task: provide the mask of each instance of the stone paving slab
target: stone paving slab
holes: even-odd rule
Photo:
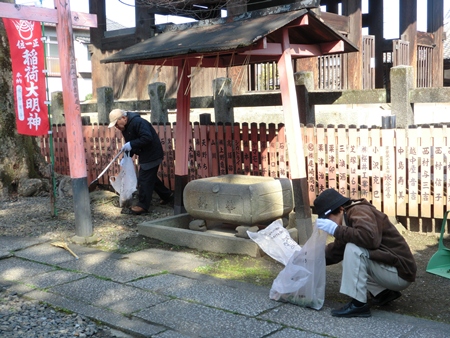
[[[160,293],[164,293],[168,288],[181,286],[184,283],[188,283],[192,279],[186,277],[167,273],[152,277],[140,279],[136,281],[128,283],[128,285],[151,291]]]
[[[65,298],[63,296],[37,290],[33,290],[25,294],[26,297],[32,298],[52,305],[53,306],[65,309],[85,316],[93,320],[99,321],[109,326],[130,334],[134,334],[147,337],[166,331],[167,329],[161,326],[151,324],[135,318],[131,319],[122,315],[106,309],[96,307],[77,300]]]
[[[0,260],[0,274],[1,278],[5,280],[20,281],[27,281],[30,277],[45,273],[52,270],[54,270],[57,268],[50,266],[41,264],[13,257],[14,258],[4,259]]]
[[[57,265],[64,262],[76,260],[76,258],[68,251],[62,248],[51,245],[51,242],[47,242],[42,244],[24,249],[15,253],[15,256],[53,265]],[[91,254],[99,251],[94,249],[93,249],[72,244],[68,244],[69,248],[78,256],[81,257],[82,255]]]
[[[99,307],[107,308],[122,313],[131,313],[168,300],[169,298],[125,285],[110,281],[100,279],[89,276],[90,277],[50,288],[49,292],[60,294],[68,298],[77,299],[83,302]]]
[[[166,295],[179,298],[204,304],[208,306],[224,309],[229,311],[251,316],[255,316],[270,309],[280,306],[281,304],[269,299],[268,293],[264,296],[258,293],[249,292],[243,289],[230,287],[225,285],[219,285],[190,279],[186,279],[180,284],[166,288],[162,293]]]
[[[151,337],[160,338],[191,338],[192,336],[185,335],[179,332],[171,330],[168,330]]]
[[[229,337],[253,337],[251,338],[263,337],[282,328],[282,326],[278,324],[267,322],[217,309],[198,304],[187,302],[180,300],[172,300],[167,302],[158,304],[134,315],[149,321],[156,322],[189,336],[200,337],[231,338]]]
[[[213,261],[194,254],[182,252],[174,252],[158,249],[147,249],[141,251],[124,255],[124,257],[137,264],[144,264],[153,268],[176,273],[189,271],[190,272],[201,266],[203,266],[214,263]]]
[[[54,270],[34,277],[28,281],[28,284],[32,285],[38,288],[43,289],[54,286],[74,281],[83,278],[87,277],[87,275],[83,273],[79,273],[66,271],[62,270]]]
[[[6,258],[12,251],[16,251],[22,249],[42,243],[46,241],[45,239],[35,238],[31,238],[11,236],[0,236],[0,259],[4,254]]]
[[[417,338],[426,337],[447,338],[450,328],[448,324],[404,316],[374,308],[370,318],[336,318],[331,316],[330,309],[343,305],[326,302],[323,309],[318,311],[286,303],[276,302],[269,299],[269,289],[245,283],[218,279],[192,272],[195,267],[210,264],[206,259],[190,254],[151,249],[145,252],[126,255],[115,255],[88,248],[74,248],[81,258],[77,260],[63,249],[54,247],[47,243],[28,246],[31,242],[23,242],[14,253],[24,258],[12,257],[0,259],[0,284],[25,297],[45,302],[53,306],[69,310],[101,322],[115,329],[137,336],[166,338],[185,337],[255,337],[286,338],[295,337],[316,338],[320,336],[360,338],[370,337]],[[109,276],[113,276],[118,281],[111,281]]]
[[[410,317],[406,316],[384,311],[377,311],[372,313],[381,321],[394,321],[398,325],[408,325],[412,324],[415,328],[409,332],[407,336],[409,338],[424,337],[442,338],[450,336],[448,332],[450,332],[450,325],[443,323],[425,319],[415,318],[412,322]]]
[[[388,337],[392,338],[399,337],[407,337],[414,327],[411,323],[407,324],[401,324],[392,320],[387,320],[376,316],[377,310],[372,310],[372,317],[366,318],[342,318],[332,317],[330,313],[331,308],[325,306],[319,311],[288,304],[283,304],[283,306],[268,312],[258,317],[265,320],[269,320],[287,326],[299,328],[303,330],[314,332],[318,334],[326,334],[335,337],[357,338],[366,337]]]
[[[88,255],[82,255],[79,260],[73,260],[61,263],[59,266],[67,269],[86,272],[98,276],[102,276],[121,283],[131,281],[144,276],[149,276],[161,273],[159,269],[154,269],[148,266],[139,265],[132,262],[125,258],[120,260],[121,256],[111,255],[110,253],[102,252],[98,252]]]
[[[290,328],[286,328],[279,331],[266,337],[269,338],[324,338],[322,337],[324,336],[313,333],[307,331],[303,331]]]

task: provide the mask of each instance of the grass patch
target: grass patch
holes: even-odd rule
[[[259,259],[255,259],[245,256],[237,256],[234,257],[222,259],[211,265],[200,267],[195,270],[196,272],[209,275],[218,278],[235,280],[254,284],[262,286],[271,286],[279,271],[270,269]]]

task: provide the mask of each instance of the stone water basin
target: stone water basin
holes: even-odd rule
[[[294,204],[292,186],[289,178],[279,178],[239,175],[225,175],[195,180],[188,183],[183,192],[184,206],[188,214],[194,218],[206,220],[220,221],[224,223],[248,226],[267,223],[287,215],[293,210]]]

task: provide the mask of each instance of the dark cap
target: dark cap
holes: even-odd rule
[[[318,215],[319,218],[325,218],[333,211],[339,207],[350,201],[350,199],[342,195],[334,189],[330,188],[323,191],[314,201],[314,207],[315,211]]]

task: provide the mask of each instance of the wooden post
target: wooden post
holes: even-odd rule
[[[401,39],[409,42],[409,65],[413,67],[413,80],[414,88],[416,83],[417,75],[417,0],[400,0],[399,6],[402,10],[400,12],[400,33]]]
[[[384,41],[383,34],[384,33],[383,26],[383,20],[380,19],[383,18],[383,1],[369,1],[369,14],[367,18],[369,22],[366,23],[369,29],[369,34],[375,36],[375,88],[384,88],[383,63],[383,45]]]
[[[63,93],[63,100],[67,132],[68,152],[70,160],[70,174],[72,182],[75,217],[75,235],[77,241],[79,236],[83,242],[89,237],[93,236],[93,231],[91,217],[89,192],[87,182],[87,174],[81,117],[81,108],[78,93],[76,63],[74,54],[73,39],[73,33],[69,0],[55,0],[54,4],[57,10],[57,17],[58,21],[56,28],[58,39],[58,46],[60,58],[61,74]]]
[[[295,225],[299,234],[299,241],[301,244],[305,243],[312,233],[311,210],[309,203],[307,180],[301,128],[300,123],[293,69],[292,64],[292,58],[289,51],[290,47],[288,28],[283,28],[283,38],[282,47],[283,53],[278,62],[280,78],[280,84],[287,139],[287,146],[289,157],[291,176],[294,194],[295,208]]]
[[[186,92],[188,88],[190,71],[190,64],[188,60],[183,60],[182,64],[178,67],[178,80],[179,82],[177,94],[176,135],[175,156],[176,163],[175,170],[175,185],[174,208],[174,213],[175,215],[186,212],[184,207],[183,198],[183,194],[184,188],[188,182],[188,157],[189,137],[188,132],[192,131],[189,123],[190,121],[190,91]]]
[[[432,33],[434,37],[435,47],[433,51],[433,61],[432,59],[433,68],[432,77],[433,75],[432,83],[432,87],[443,87],[443,56],[444,44],[442,43],[444,40],[444,0],[427,0],[427,32]]]
[[[350,1],[343,1],[343,14],[349,17],[350,32],[347,38],[356,45],[361,52],[346,54],[348,62],[347,73],[348,71],[346,89],[362,89],[362,13],[361,6],[362,8],[361,0],[354,0]]]

